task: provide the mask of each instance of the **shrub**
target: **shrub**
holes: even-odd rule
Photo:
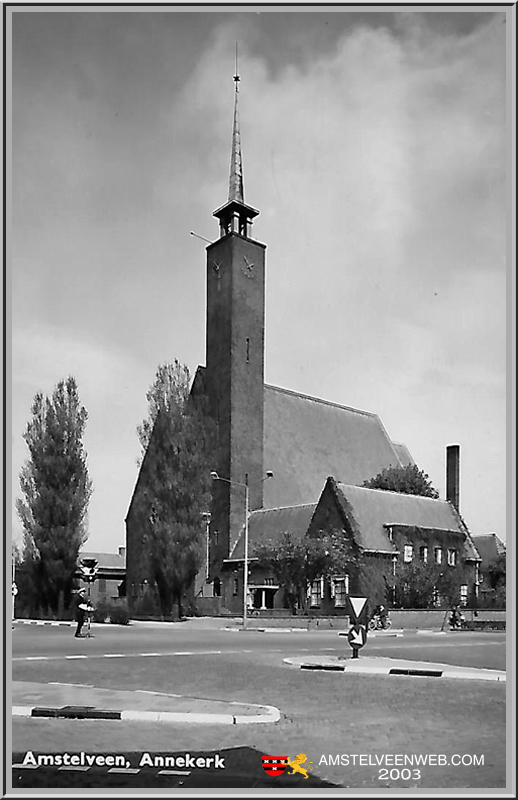
[[[111,606],[105,598],[101,598],[95,607],[95,610],[93,616],[93,621],[103,623],[111,620]]]
[[[133,612],[134,616],[161,616],[162,614],[159,602],[154,592],[149,591],[137,598],[134,603]]]
[[[114,605],[110,607],[110,619],[113,624],[125,625],[129,625],[129,614],[128,610],[126,606],[120,605]]]
[[[125,605],[118,605],[109,603],[106,599],[101,599],[97,605],[93,617],[93,621],[100,623],[110,623],[124,625],[129,624],[129,614]]]

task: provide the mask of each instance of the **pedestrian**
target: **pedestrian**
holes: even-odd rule
[[[84,634],[80,634],[84,623],[87,611],[91,608],[88,603],[85,588],[80,588],[75,601],[75,619],[77,623],[75,638],[86,638]]]

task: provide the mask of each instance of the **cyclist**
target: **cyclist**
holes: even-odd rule
[[[371,619],[378,617],[383,628],[387,627],[386,626],[388,615],[388,611],[383,604],[378,604],[375,608],[372,615]]]
[[[450,619],[449,621],[452,629],[458,628],[462,628],[466,622],[465,617],[461,609],[459,609],[457,605],[453,605],[451,609]]]

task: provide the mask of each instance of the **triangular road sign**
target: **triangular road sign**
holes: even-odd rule
[[[359,619],[362,612],[364,608],[368,598],[364,597],[353,597],[349,596],[349,599],[355,618]]]

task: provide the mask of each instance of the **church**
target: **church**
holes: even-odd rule
[[[386,468],[415,464],[406,445],[391,440],[378,415],[264,383],[265,291],[266,245],[253,237],[253,225],[260,211],[245,203],[239,116],[239,78],[236,74],[228,201],[213,212],[219,224],[219,237],[206,247],[206,364],[197,368],[191,391],[203,394],[217,429],[212,505],[207,527],[207,562],[197,585],[197,605],[201,613],[243,614],[244,594],[251,609],[266,613],[283,607],[283,593],[273,579],[254,565],[254,547],[263,540],[278,541],[285,532],[299,539],[329,529],[340,530],[358,553],[360,566],[353,574],[336,575],[332,580],[318,580],[309,588],[311,611],[323,614],[344,614],[346,594],[362,593],[375,602],[390,602],[386,590],[398,559],[429,561],[465,567],[464,598],[476,591],[479,557],[468,530],[459,513],[459,446],[448,448],[447,498],[442,500],[362,488],[362,484]],[[142,486],[145,457],[126,516],[127,586],[130,611],[148,579],[134,500]],[[244,583],[244,561],[249,565],[248,592]]]

